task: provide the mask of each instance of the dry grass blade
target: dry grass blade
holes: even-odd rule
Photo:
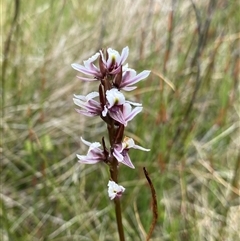
[[[151,72],[156,75],[162,80],[174,91],[176,90],[175,86],[166,76],[162,76],[164,75],[159,72],[154,70]]]

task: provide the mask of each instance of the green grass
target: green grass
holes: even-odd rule
[[[97,118],[90,119],[76,114],[72,100],[73,94],[87,94],[95,88],[96,84],[84,83],[76,79],[76,73],[69,65],[74,62],[81,63],[101,48],[111,47],[120,51],[128,44],[130,51],[128,65],[140,72],[145,69],[153,70],[151,76],[140,84],[136,91],[127,94],[129,99],[143,103],[144,109],[127,127],[126,134],[134,138],[138,144],[151,149],[150,153],[133,150],[130,154],[136,169],[132,170],[124,166],[120,167],[119,181],[126,189],[122,199],[123,218],[126,240],[144,240],[152,221],[151,196],[142,168],[147,168],[157,193],[159,218],[151,240],[221,240],[236,241],[239,237],[240,216],[239,189],[240,162],[239,145],[239,63],[239,3],[235,1],[213,1],[209,7],[207,1],[178,1],[171,12],[172,5],[166,1],[110,1],[46,1],[21,1],[14,21],[15,1],[4,1],[1,6],[2,52],[2,122],[3,131],[1,142],[3,157],[1,163],[1,237],[3,241],[57,241],[118,240],[113,203],[109,201],[106,188],[109,177],[107,166],[101,165],[79,165],[75,153],[84,154],[87,149],[80,143],[80,135],[90,141],[100,141],[103,136],[107,136],[105,125]]]

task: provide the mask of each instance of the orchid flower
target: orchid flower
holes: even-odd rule
[[[106,98],[108,102],[104,107],[104,111],[103,109],[102,114],[103,116],[107,116],[106,115],[108,111],[109,110],[114,107],[115,107],[115,110],[117,106],[120,106],[124,104],[125,102],[125,97],[121,92],[114,88],[110,90],[107,90],[106,93]]]
[[[117,121],[125,126],[127,126],[128,121],[132,120],[137,114],[141,112],[143,108],[142,108],[140,103],[137,103],[125,100],[125,96],[117,89],[113,88],[113,89],[106,91],[106,95],[107,103],[104,107],[104,110],[102,111],[102,115],[105,116],[109,113],[110,117]],[[136,106],[133,111],[131,105]]]
[[[85,140],[81,137],[81,141],[88,146],[89,146],[89,151],[88,149],[87,155],[79,155],[77,154],[78,161],[79,163],[88,164],[94,164],[105,160],[106,158],[104,152],[104,151],[99,148],[102,145],[98,142],[95,142],[91,143]]]
[[[95,78],[88,78],[77,76],[80,79],[86,81],[95,81],[102,77],[102,75],[99,69],[93,63],[100,55],[100,53],[96,53],[86,61],[83,61],[84,65],[85,66],[75,63],[71,65],[73,69],[74,69],[84,74],[93,76]]]
[[[125,191],[125,188],[123,186],[119,185],[113,181],[109,181],[108,184],[108,194],[110,199],[112,200],[117,197],[121,197],[123,192]]]
[[[112,88],[114,89],[108,90],[106,92],[106,98],[108,102],[108,108],[110,108],[116,105],[121,105],[125,103],[125,97],[118,89]]]
[[[147,149],[135,144],[134,140],[131,138],[125,137],[122,143],[120,144],[116,144],[114,147],[113,155],[118,161],[119,162],[123,164],[128,166],[129,167],[134,169],[135,168],[131,161],[130,156],[129,158],[128,152],[130,148],[136,149],[144,151],[150,151],[150,149]]]
[[[89,116],[97,116],[101,114],[102,108],[100,104],[100,103],[93,99],[94,98],[99,96],[99,93],[97,92],[92,92],[86,96],[80,95],[74,95],[75,98],[73,98],[74,103],[78,106],[83,108],[85,110],[82,110],[76,109],[77,112],[84,115]]]
[[[137,75],[135,70],[128,68],[123,74],[122,80],[118,88],[127,91],[131,91],[137,88],[136,86],[131,86],[133,85],[144,79],[148,77],[151,71],[145,70],[140,73]]]
[[[94,54],[94,55],[87,60],[83,61],[84,65],[82,65],[75,63],[71,64],[72,68],[86,75],[88,75],[92,76],[92,78],[86,77],[76,76],[80,79],[84,81],[96,81],[103,78],[105,74],[105,72],[109,74],[116,74],[120,72],[121,70],[122,65],[125,61],[128,56],[129,52],[129,50],[128,46],[124,48],[123,49],[120,56],[119,52],[110,48],[107,49],[107,58],[105,58],[103,53],[100,49],[99,53]],[[93,62],[97,60],[100,55],[103,65],[103,66],[106,71],[101,72],[101,70]]]
[[[122,111],[120,108],[116,109],[116,108],[109,111],[109,114],[112,118],[125,126],[127,126],[128,122],[133,119],[136,115],[142,111],[143,107],[139,106],[135,107],[132,111],[132,106],[128,103],[124,103],[122,107]],[[139,105],[140,104],[136,103],[130,102],[130,103]]]
[[[103,53],[100,49],[101,58],[104,65],[106,69],[109,74],[115,74],[119,73],[122,65],[125,61],[127,58],[129,53],[129,49],[127,45],[126,47],[122,49],[121,56],[118,51],[111,49],[113,48],[108,48],[107,51],[107,58],[105,58]]]

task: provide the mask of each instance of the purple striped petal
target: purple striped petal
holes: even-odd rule
[[[74,64],[71,65],[73,69],[74,69],[82,73],[87,75],[91,75],[97,77],[101,77],[101,76],[100,72],[91,68],[88,68],[82,65],[74,63]]]
[[[133,169],[135,169],[135,168],[132,162],[131,161],[131,160],[128,154],[127,153],[124,157],[123,162],[122,160],[122,164],[124,164],[129,167]]]
[[[120,88],[123,87],[130,85],[132,85],[148,77],[151,71],[145,70],[143,71],[134,77],[132,78],[126,79],[123,81],[122,82],[120,86]]]
[[[127,123],[121,111],[110,111],[108,112],[110,116],[111,118],[112,116],[112,118],[125,126],[127,126]]]

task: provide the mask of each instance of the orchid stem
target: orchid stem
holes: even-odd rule
[[[115,211],[117,224],[119,236],[120,241],[125,241],[124,232],[122,221],[121,204],[120,200],[117,196],[114,200],[115,206]],[[118,173],[117,160],[114,158],[113,164],[111,169],[110,170],[112,180],[117,183],[118,181]]]
[[[121,206],[120,200],[119,198],[115,198],[114,202],[115,204],[115,210],[117,222],[119,237],[120,241],[125,241],[124,232],[123,226],[122,223]]]
[[[117,225],[118,229],[119,239],[121,241],[125,241],[124,232],[122,221],[121,204],[120,200],[117,196],[114,200],[115,206],[115,210]],[[110,167],[110,172],[111,178],[114,182],[118,183],[118,162],[116,158],[112,156],[112,164]],[[113,121],[111,126],[110,124],[108,127],[109,140],[112,147],[114,145],[113,140],[117,138],[115,138],[116,133],[114,130],[114,123]]]

